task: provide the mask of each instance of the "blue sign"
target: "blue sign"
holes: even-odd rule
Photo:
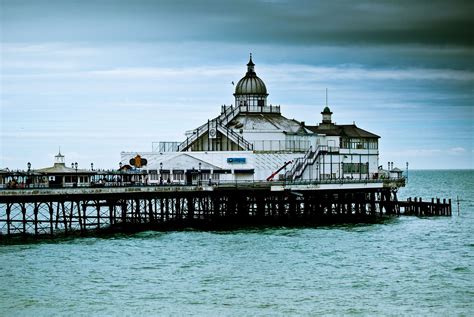
[[[246,162],[246,158],[227,158],[227,162],[233,164],[245,164]]]

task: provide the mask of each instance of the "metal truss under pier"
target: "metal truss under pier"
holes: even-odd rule
[[[102,231],[175,230],[190,228],[214,230],[227,229],[246,226],[269,225],[294,226],[313,226],[322,224],[374,222],[381,217],[401,215],[401,210],[413,215],[413,208],[419,208],[419,201],[415,207],[408,202],[403,202],[402,209],[396,197],[396,190],[388,188],[336,189],[319,190],[308,187],[300,190],[280,186],[274,191],[271,186],[236,186],[219,187],[187,186],[127,187],[98,189],[90,188],[16,190],[0,192],[0,239],[12,236],[41,236]],[[451,215],[451,204],[443,204],[438,201],[438,207],[423,207],[423,209],[436,211],[433,215]]]

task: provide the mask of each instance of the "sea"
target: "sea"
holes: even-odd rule
[[[144,232],[126,235],[120,234],[96,237],[64,238],[37,242],[0,245],[0,316],[341,316],[474,316],[474,170],[424,170],[409,171],[407,187],[398,191],[399,200],[412,197],[452,199],[453,217],[399,217],[377,224],[344,225],[303,228],[270,227],[214,232],[210,231]]]

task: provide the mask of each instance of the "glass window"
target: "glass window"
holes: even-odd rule
[[[180,181],[184,180],[184,174],[180,173],[181,174],[173,174],[173,179],[176,181]]]
[[[344,163],[343,166],[343,170],[344,174],[358,173],[365,174],[368,172],[368,164],[364,163]]]

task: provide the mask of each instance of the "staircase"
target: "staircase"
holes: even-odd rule
[[[251,151],[253,150],[253,144],[244,139],[241,135],[221,124],[217,124],[217,130],[235,143],[244,150]]]
[[[178,153],[179,152],[186,151],[192,144],[192,143],[205,133],[207,132],[208,128],[208,123],[206,123],[194,130],[192,135],[186,138],[186,140],[179,144],[177,148]]]
[[[224,126],[228,126],[226,125],[233,120],[240,112],[241,106],[231,107],[227,107],[223,106],[222,111],[222,113],[217,117],[213,120],[217,120],[217,122]]]
[[[294,164],[290,170],[285,174],[285,178],[289,180],[295,180],[301,177],[303,173],[307,166],[312,165],[316,162],[317,158],[322,154],[328,153],[328,151],[334,152],[338,152],[338,148],[333,147],[329,147],[326,145],[321,145],[317,147],[316,151],[313,151],[311,146],[308,150],[303,157],[297,158],[294,162]]]
[[[211,121],[215,121],[218,132],[219,131],[241,147],[245,150],[253,150],[253,145],[247,141],[240,135],[234,131],[226,127],[228,123],[232,121],[241,111],[240,110],[241,107],[227,107],[223,106],[222,113]],[[177,150],[179,152],[188,150],[189,148],[197,139],[208,131],[209,122],[208,122],[193,130],[193,134],[184,141],[178,145]]]

